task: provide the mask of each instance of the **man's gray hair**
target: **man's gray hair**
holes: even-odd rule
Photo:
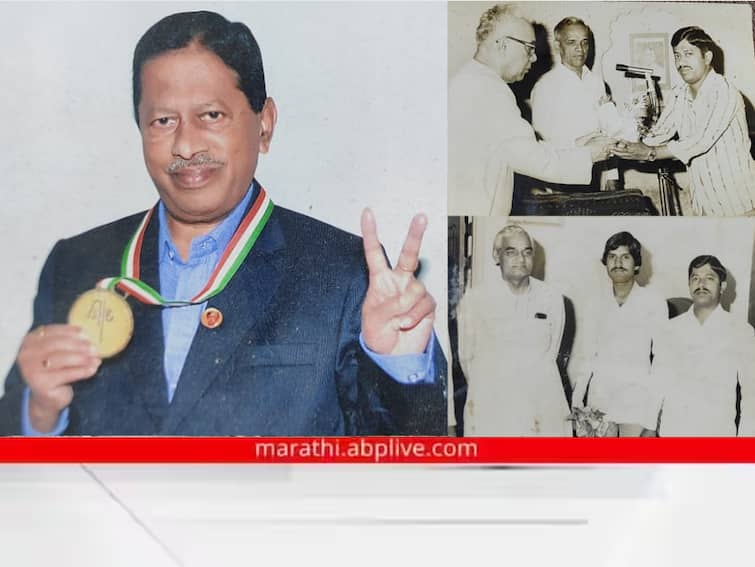
[[[476,40],[478,47],[484,42],[499,23],[508,18],[516,18],[520,17],[517,8],[508,4],[501,3],[495,5],[484,12],[481,17],[476,32]]]
[[[497,265],[500,265],[499,254],[500,251],[503,247],[504,239],[513,235],[522,234],[528,239],[530,245],[534,250],[535,246],[534,241],[527,231],[520,226],[515,224],[507,224],[495,236],[492,250],[493,258]]]
[[[577,25],[581,26],[586,29],[589,35],[591,31],[590,27],[582,20],[576,17],[566,17],[557,24],[554,29],[554,37],[556,41],[561,41],[561,36],[564,31],[567,27]]]

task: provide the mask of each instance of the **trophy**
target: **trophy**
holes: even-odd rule
[[[659,85],[660,76],[654,74],[654,69],[623,64],[616,64],[616,70],[624,73],[626,78],[639,78],[645,80],[645,89],[633,103],[636,109],[634,114],[637,128],[637,136],[639,141],[650,132],[658,120],[661,114],[662,106]],[[668,168],[659,165],[657,171],[661,209],[661,214],[665,216],[682,216],[682,211],[679,193],[681,189],[676,182]]]

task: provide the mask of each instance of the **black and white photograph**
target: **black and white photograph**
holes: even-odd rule
[[[449,222],[450,312],[457,432],[469,436],[627,437],[718,436],[755,436],[755,226],[751,219],[658,219],[623,217],[583,218],[561,217],[450,217]]]
[[[540,216],[605,215],[738,217],[755,214],[755,165],[752,142],[755,132],[755,67],[752,2],[450,2],[448,6],[448,215],[497,216],[510,214]]]

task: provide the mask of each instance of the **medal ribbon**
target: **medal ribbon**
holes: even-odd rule
[[[260,185],[260,191],[250,209],[241,222],[204,287],[192,299],[170,301],[166,300],[153,288],[139,279],[140,273],[140,259],[144,236],[149,222],[153,215],[157,205],[146,213],[137,230],[125,248],[121,262],[121,276],[105,278],[97,282],[96,287],[112,290],[117,287],[123,292],[133,296],[143,304],[176,307],[202,303],[223,291],[251,250],[273,211],[274,205],[264,189]]]

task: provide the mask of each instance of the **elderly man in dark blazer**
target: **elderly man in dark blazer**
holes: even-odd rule
[[[271,435],[446,434],[446,362],[433,334],[435,301],[415,276],[420,244],[427,220],[422,214],[414,218],[396,267],[390,268],[379,243],[375,219],[368,209],[362,216],[362,240],[318,221],[274,205],[254,176],[258,155],[269,150],[278,110],[266,94],[260,49],[248,28],[209,11],[170,15],[151,27],[139,41],[134,56],[134,112],[141,132],[145,163],[161,198],[155,208],[57,243],[42,270],[31,329],[24,339],[0,400],[0,433],[35,435]],[[105,359],[78,325],[66,323],[71,304],[94,286],[124,292],[133,315],[133,338],[123,351]]]

